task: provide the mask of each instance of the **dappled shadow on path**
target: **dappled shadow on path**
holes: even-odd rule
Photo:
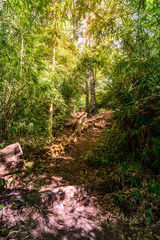
[[[2,226],[8,228],[10,231],[6,239],[31,239],[31,235],[40,240],[42,239],[73,240],[79,239],[94,240],[116,240],[120,239],[112,229],[111,231],[111,225],[117,226],[118,222],[117,221],[110,212],[103,212],[97,200],[98,193],[94,187],[86,186],[87,183],[83,175],[84,171],[87,171],[87,166],[84,157],[85,152],[94,149],[98,140],[105,129],[106,121],[102,115],[102,125],[98,125],[100,120],[93,122],[92,126],[72,144],[65,153],[63,152],[53,157],[45,154],[43,157],[39,154],[31,154],[30,159],[34,163],[31,171],[27,174],[16,177],[15,184],[10,192],[0,192],[0,205],[4,205],[0,212],[2,217]]]
[[[99,207],[94,204],[94,199],[88,195],[85,189],[79,187],[71,186],[64,187],[58,188],[54,191],[57,197],[60,193],[60,200],[53,203],[53,207],[49,209],[47,215],[45,211],[43,218],[40,213],[36,213],[33,217],[33,220],[35,217],[36,223],[35,227],[32,231],[33,235],[38,237],[38,235],[48,237],[45,239],[52,239],[54,235],[55,239],[110,239],[114,239],[114,236],[105,223],[105,229],[103,226],[105,222],[105,218],[101,215],[101,211]],[[110,216],[110,221],[117,222],[114,218]],[[101,238],[101,237],[105,234],[105,238]],[[106,230],[104,234],[104,229]]]
[[[116,219],[109,213],[103,214],[94,196],[90,195],[85,187],[69,186],[61,187],[56,188],[52,191],[39,192],[20,189],[16,190],[8,190],[0,194],[0,204],[4,205],[3,209],[0,211],[3,215],[2,224],[9,229],[18,229],[17,237],[21,235],[24,238],[34,236],[38,239],[110,239],[118,239],[110,229],[108,223],[116,224]],[[14,238],[9,238],[9,235],[7,239],[14,239]],[[12,230],[11,231],[11,237],[12,237]]]

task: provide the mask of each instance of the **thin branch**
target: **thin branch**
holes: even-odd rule
[[[17,171],[9,173],[2,175],[0,175],[0,178],[11,175],[19,173],[24,173],[26,171],[24,170],[17,170]]]
[[[7,240],[8,238],[11,234],[20,232],[20,230],[16,231],[13,231],[9,232],[9,234],[7,236],[4,240]]]

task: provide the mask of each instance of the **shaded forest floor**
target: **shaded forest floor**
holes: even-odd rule
[[[113,112],[109,111],[86,118],[80,124],[79,131],[73,134],[77,128],[74,119],[78,118],[78,115],[74,115],[72,121],[64,126],[64,136],[54,139],[54,143],[45,149],[36,149],[26,148],[25,156],[27,169],[26,173],[7,178],[8,189],[2,189],[0,193],[1,231],[0,239],[36,239],[40,240],[44,239],[71,240],[79,239],[90,240],[147,239],[155,239],[151,237],[146,238],[144,235],[143,226],[138,226],[138,235],[133,228],[125,224],[122,220],[122,216],[117,217],[113,204],[113,193],[119,190],[121,187],[117,178],[114,164],[108,167],[92,168],[88,163],[87,157],[91,155],[91,151],[96,149],[104,140],[106,125],[110,125],[109,118]],[[73,137],[65,149],[59,147],[62,142],[67,142],[71,134]]]

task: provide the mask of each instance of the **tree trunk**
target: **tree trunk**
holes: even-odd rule
[[[95,91],[95,80],[93,70],[90,70],[90,85],[91,99],[91,112],[94,112],[96,108],[96,104]]]
[[[89,113],[89,91],[88,80],[86,77],[86,83],[85,81],[86,85],[86,93],[85,91],[86,97],[86,112]]]
[[[90,83],[90,87],[91,101],[91,112],[94,112],[96,108],[96,104],[95,91],[95,82],[94,73],[92,67],[92,65],[90,66],[91,70],[89,72]],[[91,18],[91,14],[88,14],[88,23],[86,29],[87,34],[86,41],[86,45],[90,50],[91,51],[93,47],[91,44],[92,43],[92,39],[91,28],[90,24]],[[87,1],[87,2],[90,8],[91,4],[91,1]],[[87,100],[87,94],[86,96],[86,102]]]
[[[55,2],[54,0],[52,1],[53,5],[53,20],[54,18],[53,23],[53,43],[52,47],[53,45],[52,50],[52,69],[54,73],[55,71],[55,65],[56,61],[55,63],[56,58],[55,54],[56,44],[56,33],[55,35],[56,29],[55,17],[55,13],[54,6]],[[53,105],[53,97],[51,98],[50,111],[49,127],[49,133],[52,138],[53,119],[53,114],[54,110]],[[52,86],[54,89],[54,81],[53,79]]]
[[[52,69],[54,73],[55,69],[55,59],[56,61],[55,57],[55,53],[56,43],[55,30],[56,27],[54,23],[53,30],[53,43],[52,56]]]

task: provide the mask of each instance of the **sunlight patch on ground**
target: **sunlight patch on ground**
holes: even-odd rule
[[[47,209],[44,209],[44,211],[48,211],[44,216],[41,212],[36,212],[33,216],[34,223],[35,225],[32,231],[32,233],[36,238],[44,234],[47,236],[47,234],[54,236],[61,234],[63,235],[63,233],[59,233],[59,231],[72,231],[73,236],[78,240],[77,234],[82,237],[87,237],[90,239],[97,239],[96,236],[95,231],[101,231],[103,230],[102,226],[106,219],[112,223],[116,223],[116,219],[109,213],[104,216],[101,211],[100,206],[95,204],[95,197],[89,196],[84,188],[73,186],[65,186],[67,187],[62,187],[54,189],[54,191],[56,198],[51,207]]]

